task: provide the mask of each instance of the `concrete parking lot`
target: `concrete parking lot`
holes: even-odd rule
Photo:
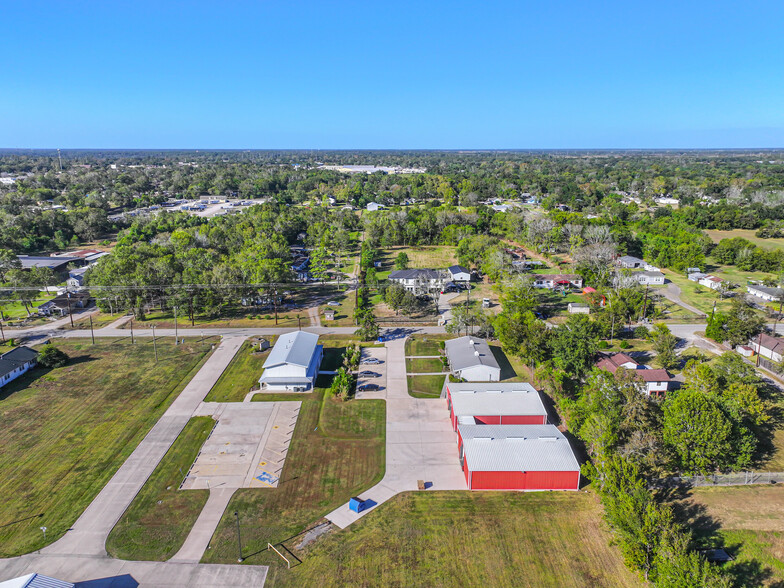
[[[387,380],[387,351],[385,347],[366,347],[362,349],[361,362],[359,366],[359,372],[368,371],[380,374],[376,377],[368,377],[358,376],[356,398],[361,399],[386,398]],[[376,384],[380,388],[376,391],[361,391],[360,387],[366,384]],[[368,358],[372,358],[380,361],[382,363],[374,364],[361,363]]]

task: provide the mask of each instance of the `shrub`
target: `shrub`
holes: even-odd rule
[[[634,334],[635,338],[640,339],[647,339],[649,336],[649,330],[645,326],[639,325],[634,330]]]
[[[622,349],[627,349],[631,347],[631,346],[627,341],[623,340],[621,342],[620,340],[619,347]]]
[[[68,362],[69,358],[67,354],[50,343],[45,345],[41,350],[38,357],[38,362],[42,367],[51,368],[63,367]]]
[[[441,350],[444,350],[445,348],[445,341],[442,340],[438,342],[438,345]]]
[[[597,347],[600,349],[608,349],[609,347],[609,343],[606,341],[602,340],[598,342]]]

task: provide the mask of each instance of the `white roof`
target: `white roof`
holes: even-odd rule
[[[458,371],[468,368],[479,366],[489,366],[500,370],[500,367],[489,346],[485,340],[474,337],[467,336],[445,341],[445,348],[450,364],[453,370]]]
[[[34,573],[2,582],[0,582],[0,588],[74,588],[74,584],[38,574]]]
[[[487,384],[469,383],[448,383],[447,387],[450,393],[453,410],[456,416],[479,416],[540,415],[547,416],[547,412],[538,391],[527,383],[491,383]]]
[[[307,368],[309,365],[317,347],[318,335],[303,331],[294,331],[280,336],[274,346],[262,368],[267,368],[285,364],[295,365]]]
[[[554,425],[533,426],[529,425],[459,425],[459,431],[464,440],[464,453],[470,471],[579,471],[580,467],[567,440]],[[468,431],[469,428],[488,430],[484,431]]]

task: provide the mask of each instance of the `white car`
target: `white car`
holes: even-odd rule
[[[340,304],[339,302],[335,301],[331,301],[327,302],[327,305],[332,306],[339,306]]]

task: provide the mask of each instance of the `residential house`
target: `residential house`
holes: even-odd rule
[[[449,275],[451,281],[456,282],[469,282],[471,279],[471,275],[470,271],[466,268],[462,266],[458,265],[453,265],[448,268]]]
[[[753,296],[771,302],[781,300],[784,293],[784,289],[764,286],[762,285],[749,285],[747,288],[747,292]]]
[[[699,284],[714,290],[721,290],[725,285],[724,280],[720,278],[710,274],[709,274],[702,278],[698,282]]]
[[[376,211],[381,210],[385,208],[385,206],[379,203],[373,202],[369,203],[368,203],[366,207],[367,211]]]
[[[66,316],[76,310],[88,307],[92,298],[88,291],[78,291],[76,292],[65,292],[40,305],[36,310],[41,316]]]
[[[645,366],[639,365],[635,360],[625,353],[616,353],[614,354],[600,354],[598,360],[595,364],[597,368],[616,374],[619,369],[629,370],[635,378],[642,382],[646,395],[654,394],[658,396],[666,392],[669,388],[672,378],[665,369],[650,369]]]
[[[583,280],[581,276],[574,274],[533,274],[532,277],[534,280],[533,286],[539,288],[554,289],[560,287],[569,287],[582,288],[583,284]]]
[[[687,279],[691,281],[699,283],[700,281],[709,275],[698,271],[694,271],[694,272],[687,273]],[[693,269],[695,268],[690,268]]]
[[[749,345],[761,356],[778,363],[782,362],[782,358],[784,355],[784,339],[761,333],[750,340]]]
[[[662,197],[654,199],[655,203],[661,206],[665,206],[670,205],[675,206],[679,205],[679,199],[668,197]]]
[[[590,314],[590,305],[583,303],[569,303],[567,309],[568,309],[568,313],[573,314]]]
[[[474,337],[467,336],[446,341],[445,350],[453,375],[468,381],[500,381],[500,367],[488,344],[485,340]]]
[[[280,335],[263,366],[264,370],[259,380],[261,389],[295,391],[308,391],[313,389],[323,355],[323,347],[317,344],[318,335],[304,331],[295,331]]]
[[[431,292],[439,292],[443,290],[444,286],[448,280],[447,273],[433,269],[408,269],[392,271],[387,278],[391,282],[400,284],[417,296],[429,294]]]
[[[70,270],[69,269],[68,276],[69,276],[66,282],[67,286],[72,289],[77,290],[81,288],[84,284],[84,277],[89,268],[90,267],[82,267]]]
[[[26,346],[20,346],[14,348],[0,356],[0,387],[12,381],[35,366],[37,363],[38,352]]]
[[[637,271],[632,274],[641,285],[664,285],[665,281],[665,275],[659,271]]]

